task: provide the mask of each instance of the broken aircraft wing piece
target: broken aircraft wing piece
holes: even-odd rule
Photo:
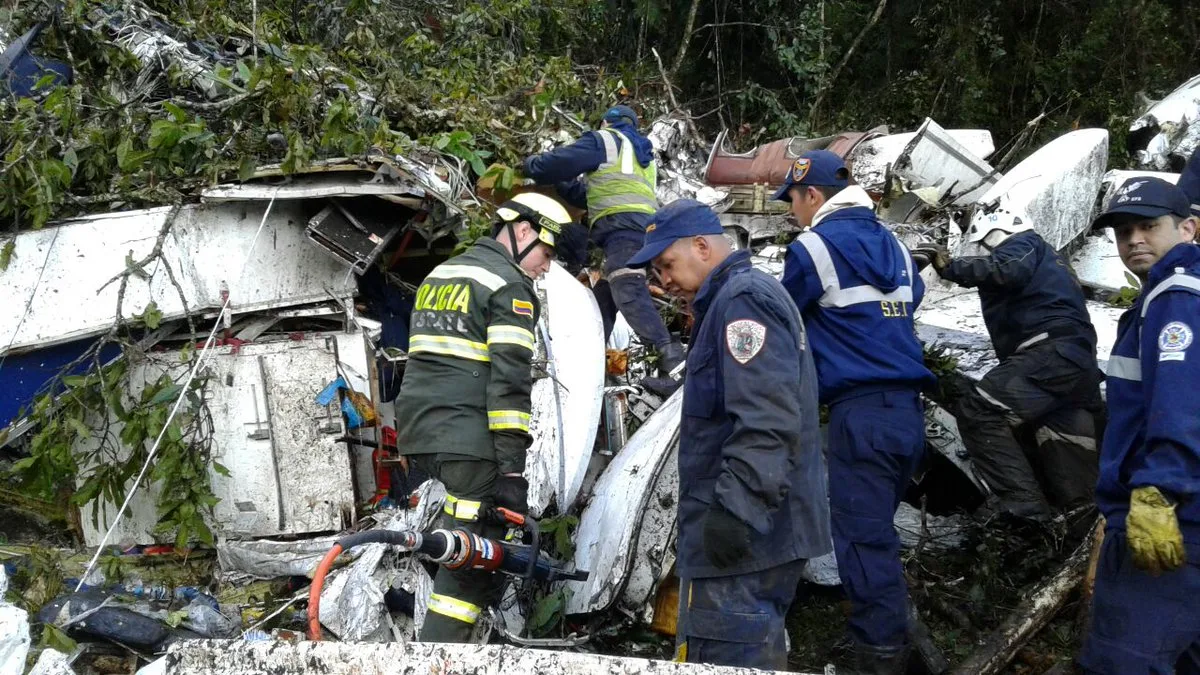
[[[979,203],[985,205],[1003,201],[1011,208],[1024,212],[1032,221],[1036,231],[1056,250],[1061,250],[1090,228],[1095,202],[1107,162],[1109,133],[1103,129],[1081,129],[1064,134],[1043,146],[1013,168],[979,199]]]
[[[556,262],[537,284],[543,293],[542,318],[537,328],[535,362],[545,362],[547,355],[553,355],[553,368],[543,368],[549,376],[535,379],[532,394],[531,434],[534,440],[528,451],[525,475],[529,483],[529,506],[534,517],[540,517],[553,499],[559,513],[566,513],[578,495],[590,461],[602,407],[605,370],[605,353],[601,315],[593,294]],[[547,326],[550,340],[547,345],[545,330]]]
[[[963,165],[970,166],[983,165],[986,169],[983,175],[991,171],[991,167],[983,160],[995,150],[990,131],[984,130],[945,130],[927,117],[919,131],[877,137],[866,141],[856,147],[851,156],[855,182],[870,192],[883,192],[890,167],[905,165],[914,178],[907,177],[917,187],[935,185],[940,176],[950,171],[951,180],[958,177],[952,172]],[[934,182],[920,182],[915,176],[934,173]],[[932,146],[928,150],[921,147],[928,144]],[[931,151],[942,150],[930,157]],[[956,191],[961,193],[964,183]]]
[[[587,580],[566,582],[569,592],[565,614],[583,614],[606,610],[620,597],[635,561],[639,535],[655,483],[677,442],[683,393],[681,388],[662,404],[631,437],[597,481],[591,502],[584,508],[576,534],[575,568],[592,572]]]
[[[1134,153],[1139,164],[1148,169],[1163,171],[1181,167],[1187,160],[1200,142],[1200,87],[1200,74],[1188,80],[1161,100],[1153,104],[1130,125],[1127,141],[1128,149]]]

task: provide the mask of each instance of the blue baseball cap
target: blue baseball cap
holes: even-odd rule
[[[611,124],[615,124],[624,121],[636,128],[639,123],[639,119],[636,113],[631,107],[624,105],[616,105],[607,110],[603,116],[603,120]]]
[[[643,247],[625,264],[630,267],[644,267],[661,254],[677,240],[690,237],[706,235],[719,235],[724,233],[721,223],[716,213],[709,207],[695,200],[681,199],[673,202],[659,209],[647,226]]]
[[[783,186],[773,195],[773,200],[792,202],[789,189],[798,185],[845,188],[849,185],[849,171],[841,158],[834,153],[826,150],[814,150],[802,153],[794,162],[784,178]]]
[[[1132,220],[1151,219],[1170,214],[1185,218],[1190,216],[1190,203],[1185,193],[1175,185],[1160,178],[1147,176],[1135,176],[1125,181],[1112,197],[1106,210],[1094,220],[1092,226],[1092,230],[1115,226]]]

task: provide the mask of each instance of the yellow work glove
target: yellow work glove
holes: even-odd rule
[[[1154,575],[1179,568],[1185,561],[1185,550],[1175,511],[1175,506],[1166,499],[1156,486],[1146,486],[1133,489],[1126,524],[1128,544],[1134,563]]]

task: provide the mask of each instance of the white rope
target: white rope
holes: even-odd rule
[[[204,364],[213,346],[213,340],[217,331],[222,325],[220,318],[228,307],[232,295],[228,295],[224,301],[203,348],[182,387],[177,399],[153,444],[136,479],[88,565],[74,592],[79,592],[94,568],[112,533],[121,520],[147,472],[156,454],[162,439],[178,411],[188,392],[188,388],[199,370]],[[272,195],[236,279],[241,278],[249,262],[258,238],[272,209],[278,190]]]

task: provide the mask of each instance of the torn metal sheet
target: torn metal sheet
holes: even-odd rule
[[[34,667],[29,671],[28,675],[75,675],[75,671],[71,667],[71,657],[67,654],[51,648],[46,648],[39,655]]]
[[[932,401],[927,400],[925,413],[926,445],[947,459],[965,475],[982,495],[988,494],[988,488],[975,472],[958,427],[957,420],[949,411]]]
[[[181,641],[171,646],[166,657],[166,671],[176,675],[207,675],[211,673],[269,673],[273,675],[452,675],[672,675],[768,675],[776,671],[673,662],[496,645],[453,644],[437,643],[377,644],[320,641],[312,642]]]
[[[1132,171],[1115,169],[1106,172],[1102,180],[1102,186],[1103,194],[1100,201],[1099,212],[1106,210],[1109,203],[1116,192],[1127,180],[1134,178],[1145,178],[1152,177],[1161,179],[1176,185],[1180,178],[1181,173],[1176,173],[1149,171]]]
[[[559,513],[566,513],[579,493],[592,452],[602,407],[605,370],[605,350],[601,314],[593,294],[556,262],[538,283],[542,298],[542,317],[536,335],[536,363],[545,365],[548,354],[553,354],[553,367],[540,368],[548,375],[535,380],[532,392],[532,410],[530,430],[533,441],[527,453],[526,478],[529,483],[529,506],[534,517],[540,517],[553,499]]]
[[[980,162],[994,152],[994,143],[990,132],[986,130],[944,130],[928,117],[919,131],[882,136],[866,141],[855,148],[851,157],[855,182],[871,192],[880,192],[884,189],[889,169],[897,165],[902,155],[909,149],[909,156],[915,158],[923,156],[924,150],[917,151],[915,155],[910,147],[916,142],[920,145],[935,141],[963,153],[972,160],[970,163]],[[925,164],[920,161],[911,161],[912,170],[920,171]],[[943,155],[937,159],[954,160],[951,156]],[[928,130],[931,124],[935,131]],[[929,137],[923,140],[917,137]]]
[[[202,190],[201,196],[204,201],[209,202],[276,199],[280,200],[370,196],[385,197],[392,196],[396,197],[407,196],[411,198],[398,203],[415,208],[419,207],[425,194],[424,190],[416,186],[397,182],[371,179],[377,175],[369,170],[355,167],[353,172],[306,174],[289,177],[286,182],[276,184],[257,182],[238,184],[224,184]]]
[[[738,246],[743,248],[766,242],[775,242],[785,235],[790,239],[800,231],[786,211],[777,212],[748,213],[727,211],[719,214],[720,221],[728,234],[732,230],[738,231]]]
[[[106,27],[113,35],[114,42],[133,54],[143,64],[143,71],[139,76],[139,82],[150,80],[155,69],[161,72],[156,76],[165,77],[171,66],[175,68],[209,99],[216,98],[223,87],[231,84],[215,75],[214,68],[218,64],[206,56],[196,53],[186,42],[178,40],[166,33],[168,28],[158,15],[139,3],[122,3],[117,10],[110,11],[100,7],[93,9],[88,18],[97,25]]]
[[[967,524],[962,515],[940,516],[926,514],[923,520],[920,510],[902,501],[894,515],[893,524],[900,539],[901,547],[905,549],[912,549],[922,545],[929,551],[942,551],[960,548],[966,541]]]
[[[647,625],[653,621],[654,601],[658,588],[668,577],[675,562],[678,510],[679,475],[678,468],[678,433],[652,485],[637,533],[637,539],[633,554],[632,565],[620,601],[620,606],[631,612],[643,612],[642,619]]]
[[[355,281],[341,264],[307,241],[303,227],[308,217],[301,202],[274,202],[256,241],[255,236],[268,205],[262,202],[180,206],[172,224],[167,222],[175,209],[170,207],[106,214],[71,220],[39,230],[21,232],[15,239],[15,256],[0,282],[1,294],[21,307],[32,296],[27,316],[19,310],[0,314],[0,345],[11,345],[10,349],[57,344],[106,332],[114,322],[120,281],[110,281],[127,269],[127,260],[138,261],[150,253],[164,225],[170,225],[162,249],[192,313],[220,308],[222,284],[227,285],[233,314],[248,312],[351,297],[357,292]],[[146,266],[147,281],[131,274],[122,305],[124,317],[131,318],[154,302],[166,321],[185,317],[184,304],[162,264],[158,260]]]
[[[1089,288],[1116,293],[1125,287],[1139,287],[1140,283],[1128,270],[1120,259],[1112,229],[1105,229],[1090,233],[1085,237],[1082,244],[1072,256],[1070,263],[1080,283]]]
[[[684,173],[664,168],[659,171],[659,178],[656,188],[656,195],[660,205],[668,204],[679,199],[694,199],[718,211],[726,208],[730,192],[711,187],[691,178]]]
[[[565,582],[569,592],[565,614],[579,614],[606,610],[620,597],[635,562],[639,535],[655,483],[677,442],[683,393],[681,388],[662,404],[638,429],[597,481],[591,502],[584,508],[576,534],[575,568],[590,570],[589,580]]]
[[[756,268],[778,279],[782,278],[786,251],[786,247],[781,245],[769,245],[761,248],[751,256],[752,265]]]
[[[204,369],[209,378],[206,401],[212,416],[212,459],[228,468],[230,476],[210,472],[213,492],[219,499],[210,524],[216,534],[258,536],[339,530],[354,519],[354,489],[347,452],[335,439],[342,433],[341,425],[328,428],[325,408],[313,402],[316,396],[337,374],[331,341],[319,336],[303,340],[244,345],[235,353],[232,347],[216,347]],[[138,491],[110,540],[154,543],[163,535],[155,535],[157,484]],[[154,353],[131,367],[131,396],[140,396],[144,383],[156,381],[163,372],[182,377],[187,366],[173,353]],[[118,506],[104,503],[98,525],[93,525],[89,506],[84,507],[83,530],[87,545],[98,545]],[[91,437],[78,440],[78,452],[88,451],[97,441]],[[120,422],[112,419],[112,434],[119,434]]]
[[[924,202],[965,206],[976,200],[998,181],[1000,174],[990,165],[928,117],[897,158],[892,167],[894,174],[905,182],[907,188],[934,188],[936,192],[921,196]]]
[[[927,345],[945,348],[948,354],[957,358],[959,372],[976,381],[998,363],[983,320],[978,291],[973,290],[943,298],[936,302],[923,305],[914,313],[918,337]],[[1104,370],[1116,338],[1117,324],[1123,310],[1101,302],[1087,301],[1087,307],[1092,323],[1097,333],[1097,355],[1100,369]]]
[[[1200,124],[1195,123],[1200,119],[1200,74],[1188,80],[1161,100],[1153,104],[1129,126],[1131,150],[1136,149],[1135,156],[1139,165],[1149,169],[1164,171],[1180,167],[1186,162],[1200,142]]]
[[[216,546],[218,564],[225,579],[240,580],[246,577],[265,580],[294,576],[308,576],[337,540],[337,535],[293,541],[258,540],[231,540],[218,542]],[[343,554],[352,559],[361,553],[356,549]]]
[[[1089,228],[1093,217],[1096,199],[1107,162],[1109,133],[1103,129],[1081,129],[1064,134],[1043,146],[1013,168],[978,200],[983,205],[1002,202],[1009,208],[1023,212],[1032,220],[1035,229],[1055,250],[1061,250]]]

